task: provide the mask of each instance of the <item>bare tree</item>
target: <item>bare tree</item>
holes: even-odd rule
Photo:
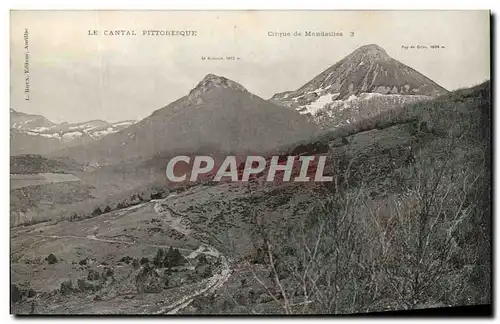
[[[474,227],[477,219],[487,219],[487,212],[479,197],[486,192],[480,184],[487,181],[487,169],[476,163],[464,163],[449,150],[405,166],[399,170],[400,190],[378,199],[369,197],[367,187],[363,182],[353,183],[352,163],[348,163],[343,173],[336,175],[334,185],[328,188],[302,220],[300,227],[295,223],[284,229],[272,229],[265,225],[258,230],[265,232],[267,264],[270,272],[269,280],[260,277],[253,271],[255,278],[286,314],[297,313],[347,313],[455,305],[478,302],[482,294],[470,281],[479,276],[482,282],[486,282],[488,262],[483,256],[480,261],[481,249],[488,249],[487,233]],[[470,232],[479,235],[484,244],[473,240]],[[287,235],[278,235],[285,230]]]

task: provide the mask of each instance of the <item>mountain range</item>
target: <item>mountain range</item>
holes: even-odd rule
[[[25,153],[30,153],[45,154],[49,152],[67,147],[80,145],[100,139],[107,135],[117,132],[137,122],[129,120],[111,123],[101,120],[94,120],[78,123],[70,123],[64,122],[59,124],[51,122],[43,116],[19,112],[10,108],[11,151],[11,155]]]
[[[123,161],[144,160],[157,156],[182,152],[210,151],[240,153],[262,153],[315,136],[321,130],[357,122],[414,101],[427,100],[447,93],[448,91],[420,73],[389,56],[385,50],[377,45],[366,45],[357,49],[296,90],[279,93],[266,100],[250,92],[237,82],[212,74],[207,75],[185,96],[155,111],[140,122],[128,121],[113,123],[97,120],[75,124],[56,124],[39,115],[30,115],[11,110],[11,155],[22,153],[38,153],[72,157],[83,163],[115,164]]]

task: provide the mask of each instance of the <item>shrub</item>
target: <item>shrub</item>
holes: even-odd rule
[[[73,288],[72,281],[70,280],[66,280],[68,281],[63,281],[60,286],[60,293],[64,295],[67,295],[73,292]]]
[[[100,278],[100,273],[95,270],[91,269],[88,271],[87,280],[93,281],[101,279]]]
[[[164,195],[160,192],[155,193],[151,194],[151,199],[161,199],[163,196]]]
[[[123,262],[127,264],[128,264],[135,259],[129,256],[125,256],[121,258],[118,262]]]
[[[161,280],[159,276],[154,269],[146,265],[140,271],[136,277],[136,288],[139,293],[156,293],[160,292],[163,288],[161,284]]]
[[[156,254],[154,258],[153,259],[153,265],[158,268],[163,266],[164,256],[164,250],[162,249],[158,249]]]
[[[92,213],[93,216],[97,216],[102,214],[102,212],[100,208],[101,207],[96,207]]]
[[[114,272],[112,268],[108,267],[107,266],[104,270],[103,275],[104,279],[105,278],[113,277],[114,276]]]
[[[187,262],[178,249],[175,249],[171,247],[169,247],[169,249],[166,254],[163,262],[163,266],[168,268],[182,265],[186,263]]]
[[[46,259],[49,264],[53,264],[58,262],[58,261],[54,254],[51,253],[51,255],[50,253]]]

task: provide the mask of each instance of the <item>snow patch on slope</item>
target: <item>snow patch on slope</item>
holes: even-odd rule
[[[69,132],[62,135],[62,140],[63,142],[67,142],[71,141],[75,139],[81,138],[83,135],[82,133],[78,132]]]
[[[323,108],[328,104],[332,103],[339,94],[337,93],[332,94],[328,93],[318,97],[316,100],[307,105],[301,106],[299,112],[302,114],[306,114],[308,113],[312,115],[315,115],[317,111],[318,111]]]

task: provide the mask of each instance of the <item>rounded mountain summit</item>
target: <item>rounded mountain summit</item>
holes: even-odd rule
[[[98,161],[100,165],[117,163],[129,160],[144,160],[155,156],[179,153],[196,153],[202,150],[237,153],[266,153],[273,150],[314,136],[319,128],[297,112],[265,100],[251,93],[238,83],[224,77],[212,74],[208,74],[185,96],[156,111],[141,121],[115,134],[110,135],[83,147],[73,148],[58,152],[57,155],[69,156],[83,162],[91,158]]]

